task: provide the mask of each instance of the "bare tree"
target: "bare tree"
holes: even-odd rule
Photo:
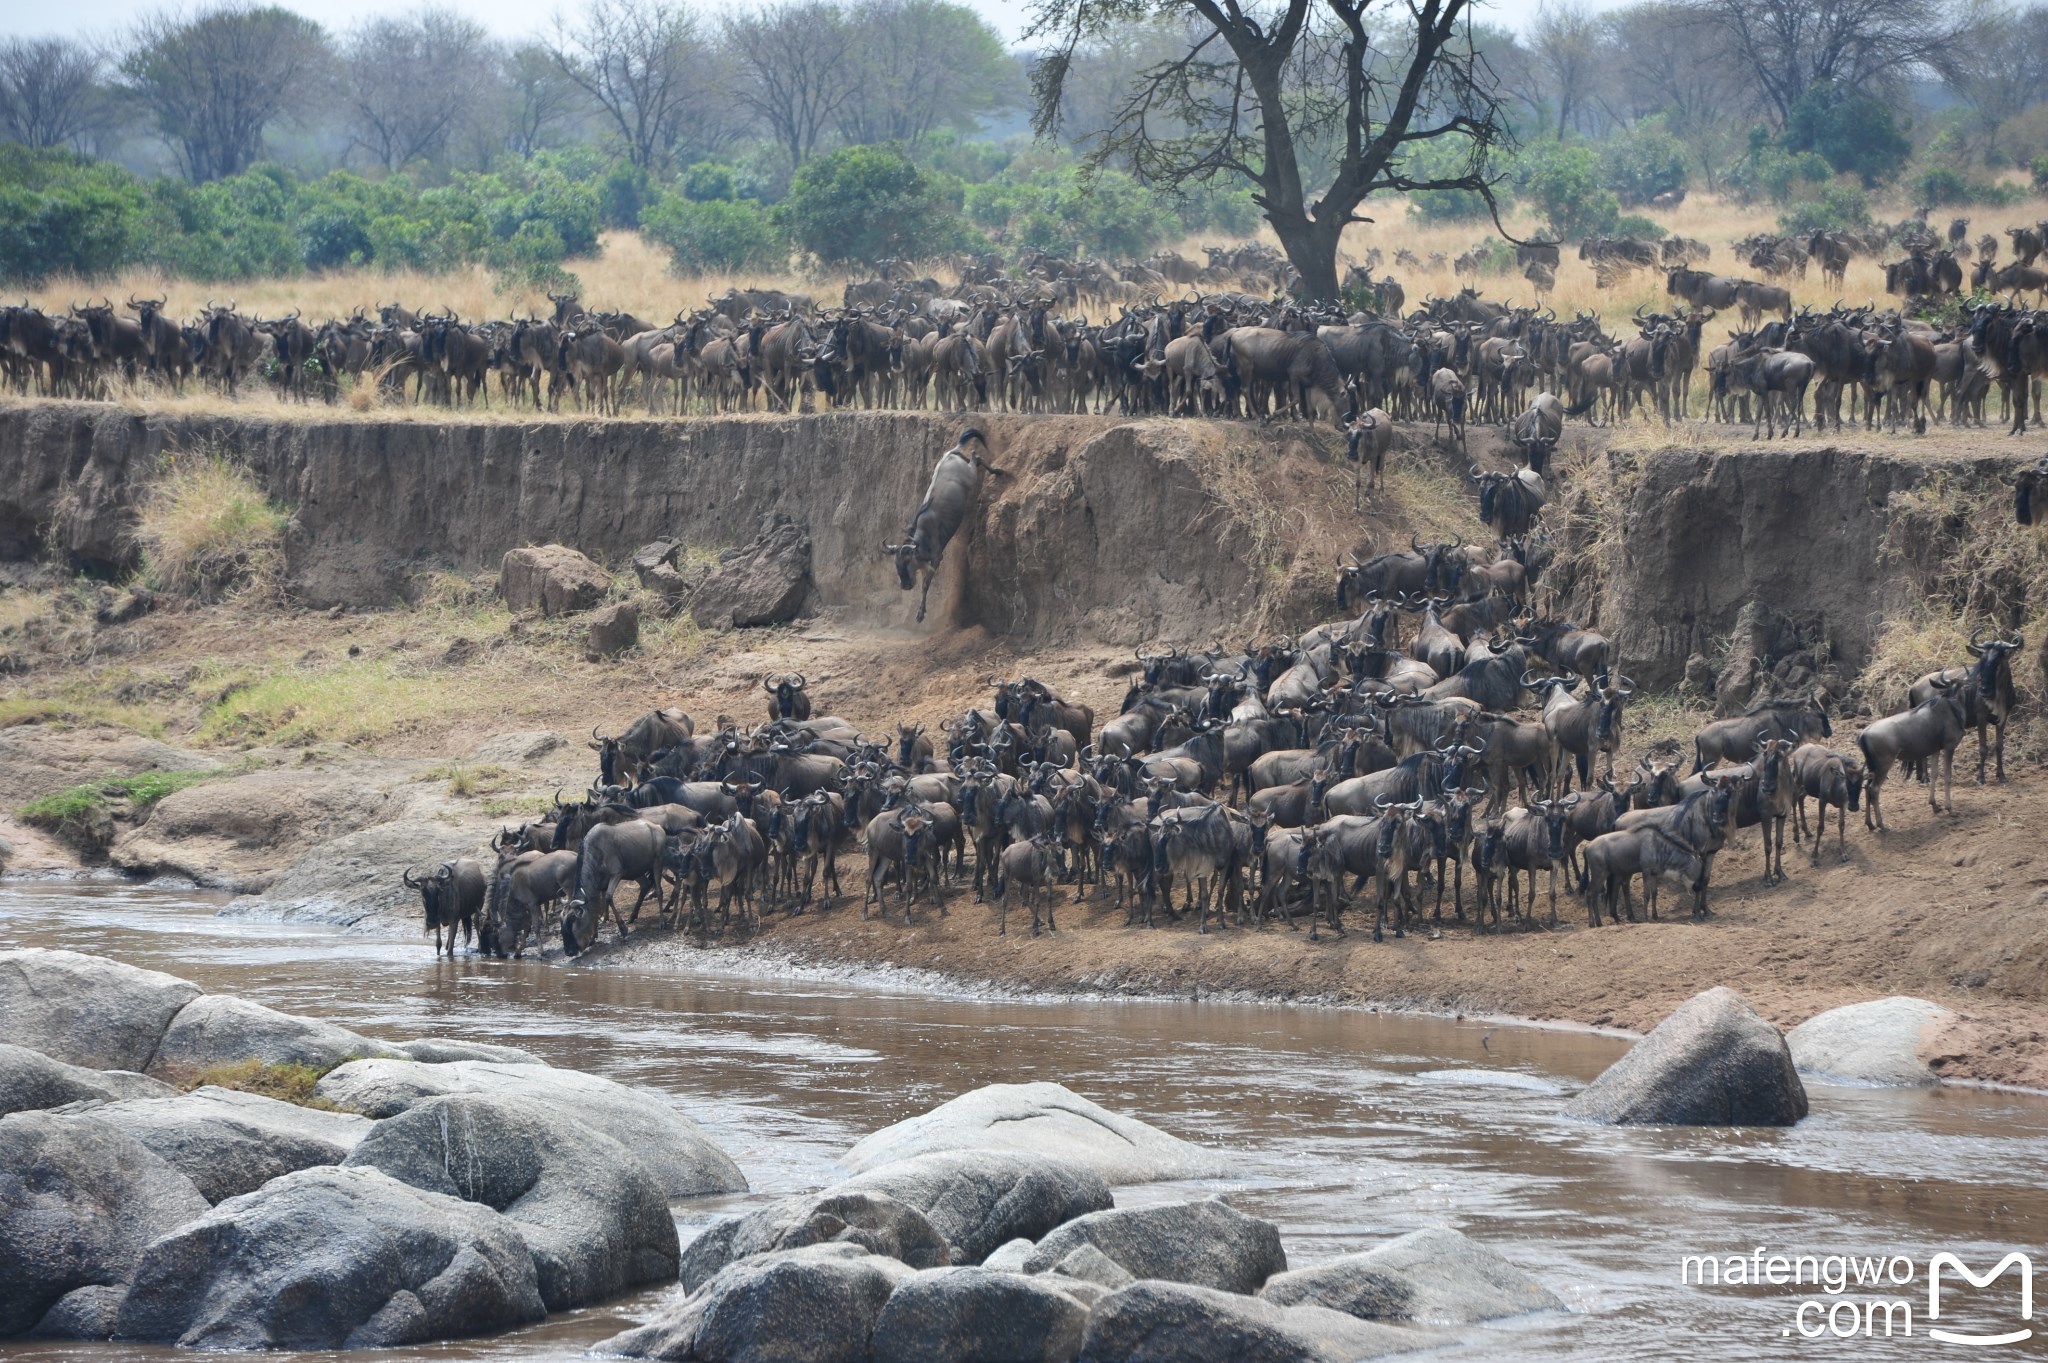
[[[231,3],[186,18],[169,10],[142,20],[119,67],[135,97],[153,113],[159,133],[192,181],[201,182],[237,174],[259,158],[266,128],[291,107],[294,98],[330,58],[326,37],[320,25],[279,7]]]
[[[1976,0],[1965,12],[1965,18],[1954,44],[1950,87],[1969,104],[1978,136],[1987,142],[2008,119],[2048,97],[2048,10],[2038,3],[2021,10],[2001,0]]]
[[[914,146],[941,126],[970,131],[983,116],[1022,101],[1021,71],[994,30],[974,11],[946,0],[866,0],[850,12],[847,25],[859,40],[853,47],[855,72],[851,96],[841,107],[838,122],[845,140],[855,144],[897,142]]]
[[[1185,16],[1193,35],[1179,57],[1140,71],[1111,124],[1088,141],[1090,161],[1127,160],[1141,179],[1172,189],[1221,176],[1245,179],[1311,297],[1337,297],[1337,250],[1345,227],[1368,220],[1357,211],[1373,192],[1465,188],[1492,198],[1486,151],[1507,134],[1489,73],[1474,53],[1464,0],[1333,0],[1280,0],[1261,20],[1230,0],[1037,0],[1029,37],[1052,42],[1034,72],[1034,124],[1043,135],[1058,125],[1065,79],[1078,48],[1122,24]],[[1437,139],[1452,139],[1467,154],[1453,174],[1423,172],[1406,153]]]
[[[1925,66],[1946,73],[1960,26],[1942,0],[1698,0],[1699,9],[1718,23],[1758,91],[1781,124],[1811,87],[1822,82],[1879,95],[1897,90],[1909,72]]]
[[[106,112],[102,58],[84,45],[61,37],[9,39],[0,43],[0,124],[9,139],[37,148],[75,144],[101,126]]]
[[[1611,83],[1631,119],[1663,112],[1668,128],[1693,157],[1708,188],[1717,188],[1719,174],[1739,153],[1757,98],[1742,71],[1742,58],[1731,49],[1725,31],[1713,19],[1681,0],[1653,0],[1616,10],[1606,16]]]
[[[1531,27],[1526,47],[1556,118],[1556,138],[1561,141],[1569,129],[1581,126],[1585,109],[1592,103],[1603,67],[1603,36],[1601,23],[1581,0],[1568,0],[1558,5],[1542,4]]]
[[[545,47],[529,44],[519,47],[506,57],[501,79],[508,98],[509,144],[512,151],[524,160],[551,143],[558,128],[570,119],[580,100],[579,88],[566,77]]]
[[[428,8],[413,17],[367,20],[349,35],[342,52],[342,86],[349,106],[352,142],[386,171],[395,170],[415,160],[439,157],[459,119],[479,97],[491,75],[492,45],[484,26],[446,9]]]
[[[718,119],[706,92],[715,87],[711,58],[694,15],[667,0],[590,0],[575,24],[558,17],[549,51],[558,68],[595,104],[620,140],[632,165],[653,170],[673,160],[679,147],[707,151],[717,140]]]
[[[733,94],[763,125],[788,154],[792,167],[801,167],[813,154],[838,113],[855,92],[856,79],[851,47],[855,35],[840,8],[826,0],[795,0],[782,6],[732,18],[725,26],[725,53],[733,74]]]

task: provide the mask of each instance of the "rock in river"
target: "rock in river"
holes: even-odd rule
[[[1044,1082],[990,1085],[959,1096],[933,1110],[875,1132],[855,1144],[840,1161],[856,1174],[935,1151],[1003,1150],[1037,1154],[1071,1166],[1093,1171],[1111,1185],[1222,1176],[1230,1172],[1227,1161],[1219,1154],[1191,1144],[1140,1121],[1111,1112],[1057,1084]]]
[[[197,985],[169,975],[71,951],[28,948],[0,952],[0,1037],[72,1064],[97,1069],[145,1071],[174,1015],[203,992]]]
[[[1085,1305],[1047,1280],[969,1266],[919,1273],[898,1285],[874,1323],[873,1363],[1059,1363],[1077,1356],[1089,1314]]]
[[[1538,1281],[1490,1249],[1449,1228],[1431,1228],[1407,1234],[1371,1250],[1273,1276],[1258,1295],[1280,1305],[1314,1305],[1339,1310],[1364,1319],[1432,1324],[1462,1324],[1562,1308],[1564,1303]]]
[[[22,1334],[56,1308],[70,1320],[50,1322],[48,1333],[91,1334],[104,1324],[104,1292],[90,1294],[67,1312],[59,1304],[82,1289],[113,1287],[126,1282],[147,1244],[206,1213],[206,1201],[191,1181],[119,1128],[86,1115],[26,1112],[0,1118],[0,1337]]]
[[[1924,1057],[1943,1029],[1955,1021],[1956,1014],[1930,1001],[1900,995],[1828,1010],[1795,1027],[1786,1038],[1797,1071],[1823,1078],[1877,1086],[1917,1086],[1937,1083],[1939,1078]]]
[[[741,1260],[725,1269],[647,1325],[598,1342],[591,1352],[668,1360],[701,1360],[719,1363],[870,1363],[875,1322],[895,1289],[913,1273],[894,1258],[869,1254],[853,1244],[823,1244]]]
[[[1440,1345],[1442,1338],[1398,1327],[1370,1323],[1344,1313],[1314,1306],[1283,1307],[1257,1298],[1167,1282],[1140,1281],[1103,1299],[1093,1308],[1080,1356],[1082,1363],[1346,1363]]]
[[[78,1101],[173,1096],[178,1090],[153,1078],[127,1071],[90,1069],[66,1063],[23,1046],[0,1043],[0,1117],[13,1112],[47,1109]]]
[[[1053,1270],[1082,1245],[1092,1245],[1135,1278],[1167,1280],[1242,1294],[1255,1293],[1270,1276],[1287,1271],[1287,1260],[1275,1224],[1243,1214],[1220,1200],[1212,1200],[1115,1209],[1088,1214],[1058,1228],[1040,1240],[1023,1266],[1028,1274]]]
[[[153,1242],[143,1254],[117,1321],[121,1337],[213,1350],[393,1348],[531,1324],[546,1316],[532,1258],[514,1223],[486,1206],[413,1188],[373,1169],[322,1168],[291,1173],[214,1208],[200,1219]]]
[[[577,1120],[569,1109],[501,1095],[457,1094],[422,1101],[401,1114],[378,1123],[348,1158],[347,1166],[376,1168],[414,1187],[486,1205],[508,1216],[531,1248],[543,1300],[551,1312],[593,1303],[647,1283],[676,1281],[679,1253],[678,1236],[660,1185],[628,1148]]]
[[[1068,1220],[1115,1205],[1107,1184],[1094,1172],[1035,1155],[1003,1151],[956,1151],[921,1155],[872,1170],[836,1186],[836,1191],[878,1192],[919,1210],[954,1247],[956,1264],[979,1264],[998,1247],[1014,1239],[1036,1240]]]
[[[91,1116],[122,1129],[189,1177],[210,1204],[256,1189],[273,1178],[300,1169],[341,1163],[373,1125],[359,1115],[309,1108],[254,1094],[207,1085],[189,1094],[108,1103],[90,1109]]]
[[[472,1092],[524,1097],[569,1111],[582,1123],[613,1138],[633,1152],[660,1183],[667,1198],[747,1191],[748,1183],[736,1164],[689,1118],[658,1093],[618,1084],[594,1075],[547,1066],[475,1061],[429,1064],[407,1060],[372,1059],[349,1062],[325,1075],[315,1087],[315,1094],[345,1108],[379,1118],[393,1116],[426,1099],[449,1093]]]
[[[401,1055],[394,1047],[325,1021],[285,1013],[230,995],[206,995],[189,1003],[170,1024],[159,1045],[151,1067],[160,1072],[178,1069],[193,1070],[251,1060],[270,1065],[299,1065],[325,1069],[354,1058]]]
[[[1808,1101],[1783,1035],[1733,990],[1719,986],[1691,998],[1563,1107],[1565,1117],[1601,1123],[1726,1126],[1787,1126],[1807,1115]]]
[[[786,1198],[741,1217],[712,1226],[686,1249],[679,1276],[685,1288],[696,1288],[733,1262],[822,1243],[854,1244],[869,1253],[889,1257],[916,1269],[946,1266],[950,1259],[950,1244],[918,1210],[878,1193],[833,1189]]]

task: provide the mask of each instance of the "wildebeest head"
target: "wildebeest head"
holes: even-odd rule
[[[423,904],[424,912],[423,931],[433,931],[444,924],[443,901],[453,869],[445,862],[433,876],[419,879],[414,878],[409,867],[402,872],[402,883],[420,893]]]
[[[799,704],[799,697],[806,691],[807,682],[802,673],[772,674],[764,678],[764,689],[771,697],[770,708],[772,717],[782,719],[806,719],[808,714],[799,714]]]
[[[917,547],[914,542],[894,543],[883,544],[883,552],[893,557],[901,589],[907,591],[916,587]]]
[[[1978,696],[1985,701],[1995,700],[1999,690],[2001,670],[2009,679],[2010,657],[2023,648],[2023,635],[2016,633],[2012,640],[1993,639],[1982,643],[1975,633],[1968,645],[1969,652],[1979,660],[1970,669]]]

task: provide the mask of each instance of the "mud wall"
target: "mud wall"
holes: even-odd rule
[[[1599,625],[1615,638],[1629,675],[1659,689],[1680,681],[1690,655],[1712,655],[1735,627],[1744,605],[1754,600],[1796,623],[1805,637],[1830,643],[1839,667],[1852,676],[1868,661],[1882,621],[1912,587],[1884,560],[1889,499],[1917,486],[1937,468],[1964,479],[2000,479],[2030,460],[2019,454],[1935,461],[1911,456],[1912,443],[1900,441],[1899,453],[1817,448],[1670,449],[1629,456],[1610,454],[1609,467],[1624,484],[1631,483],[1621,553],[1597,592]]]
[[[162,418],[78,403],[0,407],[0,558],[54,553],[89,571],[114,572],[132,563],[135,510],[165,452],[222,449],[248,465],[271,497],[293,511],[285,547],[289,588],[304,605],[379,606],[403,598],[422,572],[494,570],[508,548],[559,541],[613,563],[663,535],[711,548],[746,543],[772,511],[806,522],[813,540],[814,607],[867,626],[910,625],[916,598],[899,590],[881,545],[900,538],[938,457],[957,437],[960,419],[920,413],[851,413],[800,417],[544,423]],[[1329,452],[1297,435],[1161,421],[980,416],[1008,477],[992,481],[984,514],[950,548],[933,595],[933,620],[1030,638],[1075,633],[1119,641],[1207,634],[1226,621],[1252,622],[1288,595],[1285,561],[1253,569],[1254,537],[1216,498],[1216,471],[1254,445],[1260,458],[1315,464]],[[1328,563],[1334,546],[1319,540],[1316,561]]]

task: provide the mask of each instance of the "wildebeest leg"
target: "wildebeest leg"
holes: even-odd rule
[[[1549,907],[1550,914],[1549,925],[1554,928],[1558,926],[1557,905],[1557,866],[1555,862],[1550,862],[1548,870]]]
[[[916,621],[921,623],[925,620],[929,591],[936,574],[938,564],[934,563],[923,567],[923,580],[919,606],[916,615]]]
[[[1952,815],[1954,811],[1953,798],[1953,780],[1954,746],[1949,746],[1942,751],[1942,771],[1945,803],[1947,812]]]

